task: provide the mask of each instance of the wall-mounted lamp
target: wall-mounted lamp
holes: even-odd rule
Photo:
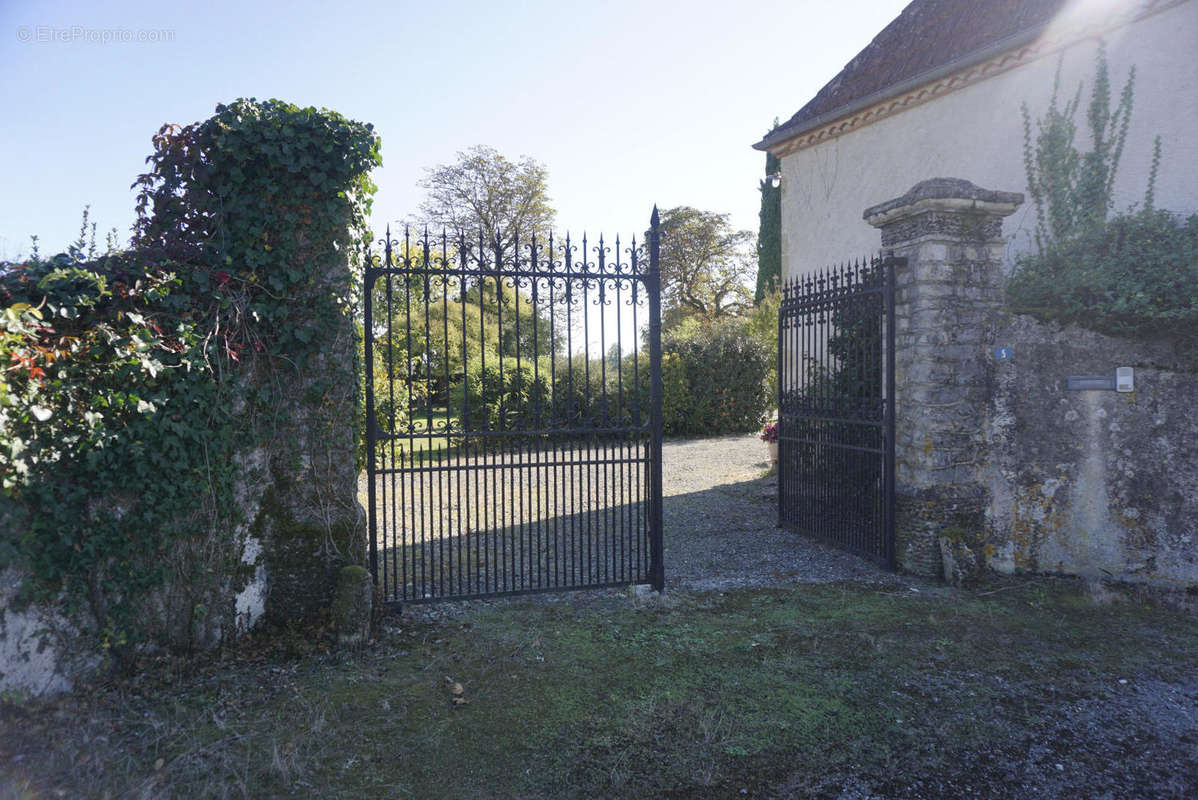
[[[782,178],[780,171],[776,171],[766,176],[772,188],[779,188],[782,180]]]

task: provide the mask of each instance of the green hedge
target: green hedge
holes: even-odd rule
[[[643,349],[636,357],[588,361],[580,355],[568,360],[543,357],[534,365],[530,359],[503,358],[501,377],[499,365],[488,363],[486,370],[476,367],[457,379],[449,393],[449,413],[458,429],[497,429],[582,427],[607,427],[648,420],[650,381],[648,355]],[[755,334],[746,320],[735,319],[711,325],[685,323],[663,337],[662,381],[663,385],[663,429],[667,435],[708,435],[756,430],[773,404],[771,388],[776,355],[773,342]]]
[[[745,320],[732,319],[712,324],[689,321],[663,336],[663,408],[666,433],[672,435],[702,435],[751,431],[758,427],[774,401],[768,392],[768,382],[776,357],[775,350],[760,339],[750,335]]]
[[[1165,335],[1192,340],[1198,338],[1198,214],[1184,219],[1165,210],[1146,209],[1133,213],[1120,214],[1093,229],[1065,241],[1053,243],[1041,253],[1020,257],[1007,286],[1008,307],[1014,311],[1079,325],[1112,335],[1151,336]]]

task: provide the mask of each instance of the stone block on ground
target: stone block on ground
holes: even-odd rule
[[[343,646],[359,646],[369,639],[372,621],[373,583],[369,570],[361,566],[351,565],[343,568],[339,571],[332,610],[332,617],[337,633],[338,643]]]
[[[984,565],[982,559],[970,544],[955,536],[942,536],[938,539],[942,558],[944,580],[951,585],[959,587],[971,585],[980,577]]]

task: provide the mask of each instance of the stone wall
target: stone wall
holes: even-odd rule
[[[230,393],[239,400],[230,408],[241,440],[232,459],[235,470],[230,507],[216,507],[210,495],[196,496],[185,526],[191,531],[160,556],[169,576],[163,585],[146,592],[140,624],[141,649],[167,647],[181,651],[211,648],[238,637],[264,619],[285,623],[331,607],[341,568],[366,563],[365,513],[358,503],[355,434],[359,359],[353,298],[357,283],[350,255],[359,252],[351,206],[344,202],[344,218],[335,218],[333,235],[316,236],[302,225],[276,233],[276,243],[290,236],[297,242],[295,266],[309,278],[287,298],[295,306],[288,325],[310,327],[309,341],[320,342],[317,349],[296,342],[268,355],[244,354],[237,367],[219,379],[248,391]],[[29,572],[18,565],[0,571],[0,692],[33,695],[64,691],[108,661],[115,650],[88,609],[53,601],[30,603],[22,594]],[[22,528],[21,508],[0,498],[0,524],[14,537]],[[137,500],[112,497],[95,501],[119,518],[121,504]],[[338,301],[331,318],[315,310],[328,307],[330,297]]]
[[[1057,572],[1146,582],[1175,587],[1198,586],[1198,413],[1198,354],[1181,352],[1168,342],[1142,343],[1113,338],[1075,327],[1056,327],[1025,316],[1000,314],[996,340],[1012,347],[1012,360],[991,363],[993,398],[984,430],[989,456],[985,483],[990,495],[986,521],[992,539],[982,545],[987,564],[1001,571]],[[1118,366],[1134,367],[1135,393],[1065,390],[1067,375],[1113,375]]]
[[[358,503],[354,443],[356,356],[353,320],[347,315],[327,330],[326,349],[306,371],[280,375],[276,368],[248,368],[242,379],[283,388],[284,401],[275,411],[284,424],[274,424],[248,439],[234,459],[237,470],[232,507],[211,514],[206,498],[196,498],[195,527],[203,533],[181,542],[166,557],[171,578],[145,598],[144,627],[150,637],[141,647],[170,647],[182,651],[212,648],[241,636],[266,619],[278,623],[299,619],[332,605],[339,572],[346,565],[366,563],[365,513]],[[111,663],[93,619],[84,608],[67,608],[60,602],[27,602],[21,593],[29,573],[17,565],[0,571],[0,693],[37,696],[70,690],[79,680]],[[346,260],[326,266],[329,278],[347,285],[352,275]],[[15,530],[22,525],[11,505],[0,508],[0,524]]]
[[[963,581],[984,564],[1001,572],[1026,571],[1101,576],[1186,587],[1198,585],[1198,419],[1198,356],[1167,342],[1149,343],[1111,338],[1076,328],[1063,328],[1002,311],[1003,218],[1020,206],[1021,195],[985,190],[959,179],[937,179],[920,183],[904,196],[866,210],[865,219],[881,231],[883,248],[907,259],[896,275],[896,481],[898,494],[897,547],[901,568]],[[1135,393],[1067,390],[1066,377],[1073,375],[1113,375],[1118,366],[1135,368]],[[997,360],[996,347],[1010,348],[1011,359]]]

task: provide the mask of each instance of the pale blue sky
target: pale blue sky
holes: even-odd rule
[[[30,234],[39,235],[43,254],[60,251],[75,236],[84,204],[102,231],[116,227],[124,241],[134,218],[132,184],[150,150],[150,137],[165,122],[187,123],[209,117],[216,103],[251,96],[326,107],[375,126],[382,136],[384,167],[376,172],[375,226],[407,217],[418,209],[424,168],[453,160],[457,151],[481,142],[511,156],[530,155],[548,166],[551,194],[563,229],[626,234],[643,230],[653,203],[728,212],[737,226],[755,230],[764,155],[751,149],[774,119],[787,119],[902,9],[906,0],[804,0],[751,2],[612,0],[603,3],[450,1],[385,3],[121,2],[41,3],[0,0],[0,89],[5,119],[0,128],[0,260],[27,254]],[[128,37],[158,36],[163,42],[96,42],[109,30]]]

